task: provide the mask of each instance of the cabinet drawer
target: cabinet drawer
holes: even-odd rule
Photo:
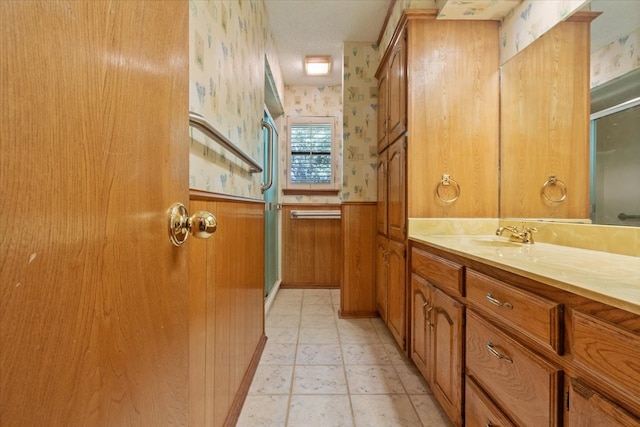
[[[467,300],[470,305],[481,308],[497,318],[533,339],[539,344],[560,354],[563,352],[562,322],[563,316],[563,305],[531,293],[519,289],[503,282],[469,269],[466,279]]]
[[[558,424],[561,371],[543,359],[533,353],[481,318],[472,311],[467,310],[467,328],[466,351],[467,374],[472,377],[517,425],[530,426],[554,426]]]
[[[640,336],[627,331],[601,319],[576,311],[572,311],[572,352],[574,362],[596,374],[603,380],[614,386],[626,396],[640,396]]]
[[[433,284],[442,289],[458,295],[463,295],[463,266],[417,248],[412,248],[412,257],[411,261],[412,271],[418,274]]]
[[[516,427],[491,400],[471,378],[467,377],[465,388],[465,427],[482,427],[491,426],[496,427],[511,426]]]

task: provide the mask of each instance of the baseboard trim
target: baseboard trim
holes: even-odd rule
[[[377,311],[373,311],[351,312],[347,312],[340,310],[338,314],[340,318],[346,319],[353,318],[375,318],[380,317],[378,312]]]
[[[225,427],[234,427],[236,426],[240,416],[242,408],[247,396],[261,357],[267,341],[267,337],[263,332],[263,334],[259,341],[253,356],[231,406],[223,425]]]
[[[271,308],[274,302],[278,292],[281,286],[282,281],[278,280],[273,286],[272,288],[267,296],[265,303],[265,320],[268,315]]]
[[[280,285],[280,289],[340,289],[340,284],[287,284],[283,283]]]

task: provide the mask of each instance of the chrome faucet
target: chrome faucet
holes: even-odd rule
[[[510,232],[509,241],[515,241],[527,244],[534,244],[533,233],[538,231],[537,228],[531,227],[525,227],[523,222],[522,226],[522,230],[518,230],[516,226],[511,226],[499,227],[496,231],[496,235],[500,236],[506,231]]]

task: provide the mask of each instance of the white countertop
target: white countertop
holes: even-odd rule
[[[511,242],[506,238],[493,235],[437,235],[416,233],[410,235],[410,239],[520,275],[560,289],[565,290],[640,315],[640,257],[629,256],[543,243],[526,244]]]

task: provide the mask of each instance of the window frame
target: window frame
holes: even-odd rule
[[[338,166],[338,139],[336,134],[337,118],[333,116],[289,116],[287,119],[287,177],[285,190],[328,191],[339,191]],[[327,183],[293,183],[291,177],[292,152],[291,141],[291,135],[292,125],[297,124],[329,124],[331,128],[331,182]]]

